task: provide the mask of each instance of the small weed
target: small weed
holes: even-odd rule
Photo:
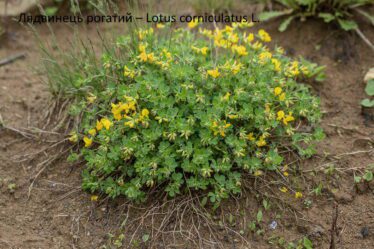
[[[372,79],[368,81],[366,86],[365,89],[366,94],[370,97],[368,98],[366,98],[361,101],[361,105],[364,107],[366,107],[370,108],[374,107],[374,79]]]
[[[17,187],[15,183],[10,183],[9,185],[8,183],[7,189],[8,187],[8,191],[11,193],[14,193],[16,189],[16,187]]]

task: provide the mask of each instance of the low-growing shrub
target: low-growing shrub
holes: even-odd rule
[[[69,139],[74,142],[85,141],[80,153],[87,163],[83,173],[83,188],[88,191],[105,193],[111,197],[123,196],[135,200],[144,200],[148,191],[155,188],[162,189],[171,197],[186,191],[202,190],[216,206],[222,199],[241,191],[242,174],[260,175],[266,171],[275,171],[285,161],[281,151],[296,150],[303,156],[311,156],[314,151],[312,142],[323,137],[322,131],[316,126],[321,118],[319,99],[313,96],[306,85],[299,83],[311,78],[320,78],[322,68],[305,60],[294,60],[284,55],[283,48],[277,47],[272,51],[266,44],[272,40],[266,31],[250,32],[250,24],[242,23],[216,30],[198,29],[197,23],[189,23],[189,29],[170,30],[158,24],[160,31],[155,31],[151,28],[137,31],[134,40],[129,36],[120,36],[116,42],[117,53],[104,53],[101,70],[95,75],[89,74],[76,85],[78,93],[83,88],[87,97],[72,107],[71,114],[84,113],[81,126]],[[76,158],[78,154],[73,154],[70,158]]]

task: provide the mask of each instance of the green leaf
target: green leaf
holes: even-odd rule
[[[263,215],[262,210],[259,210],[257,214],[257,221],[258,223],[262,222],[263,218]]]
[[[261,21],[265,21],[278,17],[292,13],[292,10],[287,10],[283,11],[269,11],[263,12],[259,14],[259,18]]]
[[[279,27],[278,29],[280,32],[284,32],[287,28],[294,18],[294,16],[291,16],[289,17],[283,21],[282,22]]]
[[[348,20],[338,19],[339,24],[342,29],[346,31],[348,31],[358,28],[358,26],[356,22]]]
[[[354,181],[355,183],[359,183],[360,182],[362,178],[359,176],[354,176]]]
[[[145,243],[148,241],[150,236],[148,235],[150,234],[144,234],[142,237],[142,241]]]
[[[203,208],[206,204],[207,202],[207,197],[206,196],[204,197],[203,198],[200,203],[200,204]]]
[[[367,99],[365,99],[361,101],[361,105],[365,107],[374,107],[374,100],[370,100],[366,98]]]
[[[301,5],[307,6],[314,3],[316,1],[314,0],[296,0],[297,3]]]
[[[367,172],[363,175],[363,179],[369,182],[372,180],[373,180],[373,172],[371,171],[365,171]]]
[[[58,10],[58,7],[47,7],[45,10],[45,15],[48,16],[52,16],[56,14]]]
[[[329,13],[319,13],[318,16],[319,17],[323,19],[324,21],[324,22],[328,23],[335,19],[335,16]]]
[[[372,80],[369,80],[366,86],[365,90],[366,94],[370,96],[374,96],[374,79],[370,79]]]
[[[313,245],[311,241],[306,237],[304,237],[303,241],[303,245],[305,248],[306,249],[313,249]]]

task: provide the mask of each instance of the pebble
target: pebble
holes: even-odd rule
[[[367,227],[363,227],[360,232],[362,236],[362,238],[364,238],[368,237],[369,233],[369,228]]]

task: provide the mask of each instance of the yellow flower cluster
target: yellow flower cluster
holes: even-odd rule
[[[285,74],[287,75],[285,76],[291,77],[295,77],[299,75],[300,74],[299,65],[298,61],[293,61],[287,68]]]
[[[234,44],[231,48],[233,52],[238,54],[239,56],[243,56],[248,55],[248,53],[245,46],[239,45]]]
[[[134,70],[129,69],[126,65],[124,68],[124,76],[126,77],[130,77],[128,78],[134,79],[136,75],[140,74],[138,73]]]
[[[123,119],[127,119],[124,123],[125,126],[132,128],[137,124],[140,122],[144,125],[146,126],[148,125],[147,120],[149,117],[149,110],[147,109],[142,109],[140,113],[138,115],[137,110],[137,103],[136,99],[131,97],[126,96],[124,97],[126,101],[125,103],[121,102],[116,103],[118,104],[113,103],[111,104],[113,117],[118,121],[122,120]]]
[[[138,57],[141,62],[149,63],[153,63],[159,66],[161,66],[162,69],[166,70],[170,67],[169,66],[172,61],[172,56],[170,52],[169,52],[165,49],[163,49],[157,58],[153,52],[149,53],[146,52],[147,43],[144,44],[142,43],[138,45],[138,49],[140,53]],[[136,72],[128,70],[125,66],[125,70],[124,72],[125,76],[129,76],[131,78],[135,77],[136,73]],[[165,61],[161,59],[159,59],[163,57],[164,57]]]
[[[212,77],[214,78],[218,78],[220,75],[220,73],[218,69],[216,67],[215,69],[207,70],[207,74]]]
[[[124,118],[128,114],[136,112],[136,100],[130,97],[126,97],[127,102],[125,103],[120,102],[116,104],[113,103],[111,104],[112,110],[111,109],[114,119],[116,119],[118,121]],[[125,114],[124,116],[122,113],[123,111]]]
[[[250,22],[243,20],[240,22],[234,22],[232,25],[233,28],[238,28],[236,27],[243,28],[249,28],[254,26],[254,22]]]
[[[264,134],[260,136],[259,139],[256,143],[256,144],[258,147],[262,147],[266,145],[267,144],[265,139],[266,137]]]
[[[107,118],[101,118],[101,121],[97,120],[96,125],[96,130],[99,131],[103,129],[104,127],[107,130],[111,129],[109,128],[114,124]]]
[[[274,58],[271,60],[271,61],[274,66],[274,69],[276,72],[280,72],[281,70],[281,63],[278,59]]]
[[[191,46],[192,50],[198,54],[207,55],[208,49],[208,47],[204,47],[200,48],[193,46]]]
[[[286,97],[286,93],[284,92],[283,91],[281,87],[276,87],[274,90],[274,94],[276,97],[277,95],[280,101],[284,101]]]
[[[196,19],[192,20],[192,21],[188,23],[188,27],[191,29],[192,29],[198,26],[199,24],[198,20]]]
[[[290,122],[291,122],[295,120],[293,116],[292,117],[292,112],[288,112],[290,113],[287,115],[285,115],[284,111],[281,110],[277,112],[277,120],[279,121],[283,121],[284,125],[287,125],[289,121]]]
[[[271,37],[265,30],[261,29],[258,31],[258,34],[261,40],[265,42],[269,42],[271,41]]]
[[[239,62],[235,61],[234,62],[234,63],[227,61],[226,62],[223,66],[219,67],[223,70],[226,70],[230,72],[235,75],[235,74],[239,73],[242,68],[243,68],[243,64]]]
[[[143,40],[146,36],[151,35],[155,32],[154,31],[153,28],[150,28],[146,30],[140,30],[136,33],[138,33],[138,36],[139,40]]]
[[[266,51],[259,54],[259,60],[260,64],[265,64],[265,63],[267,60],[272,58],[272,54],[268,51]]]
[[[102,130],[104,128],[108,131],[113,124],[110,120],[104,117],[99,120],[97,120],[96,125],[96,127],[89,130],[88,133],[91,136],[84,136],[83,139],[84,144],[85,142],[85,147],[89,147],[91,146],[93,142],[93,138],[96,136],[97,132],[98,131]]]
[[[215,136],[219,134],[223,137],[225,137],[226,131],[230,126],[231,128],[231,124],[226,122],[226,121],[221,122],[213,121],[213,122],[210,128],[213,132]]]

